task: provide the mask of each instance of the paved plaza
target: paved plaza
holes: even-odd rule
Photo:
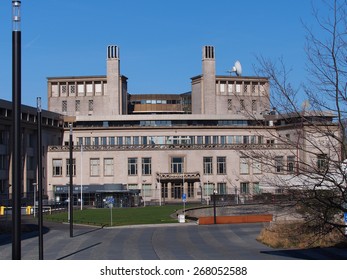
[[[44,222],[44,260],[51,260],[264,260],[319,259],[323,260],[336,259],[347,259],[347,250],[334,248],[298,250],[283,250],[270,248],[258,242],[256,238],[264,224],[259,223],[255,224],[205,225],[198,225],[194,223],[133,226],[129,226],[108,228],[74,225],[74,237],[70,237],[68,224]],[[22,234],[21,250],[23,260],[38,260],[38,233],[34,231]],[[12,256],[11,235],[1,234],[0,239],[0,260],[11,260]]]

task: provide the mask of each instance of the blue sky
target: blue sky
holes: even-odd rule
[[[43,107],[47,109],[47,77],[91,75],[106,75],[106,45],[118,45],[120,49],[121,73],[128,77],[128,92],[133,93],[181,93],[191,90],[190,78],[201,73],[201,50],[203,45],[214,45],[216,52],[216,71],[218,75],[226,75],[236,60],[241,61],[244,76],[254,76],[253,64],[257,63],[254,56],[259,55],[273,59],[283,57],[288,67],[293,68],[291,79],[294,84],[299,84],[305,75],[304,31],[301,20],[311,25],[313,20],[310,0],[246,0],[242,1],[226,0],[177,0],[173,1],[155,0],[128,0],[124,1],[112,0],[22,0],[22,103],[36,107],[36,97],[42,97]],[[12,0],[0,0],[0,98],[8,100],[12,99],[12,58]],[[314,1],[315,6],[319,5],[321,1]]]

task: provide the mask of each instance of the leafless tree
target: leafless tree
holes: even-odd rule
[[[266,132],[269,146],[265,149],[252,149],[242,152],[244,156],[259,164],[263,170],[260,179],[264,188],[273,189],[287,193],[292,200],[294,207],[300,211],[308,226],[316,232],[321,234],[325,234],[336,228],[344,233],[343,213],[347,211],[346,166],[343,162],[347,157],[345,141],[346,137],[347,91],[347,2],[342,0],[324,1],[325,13],[329,11],[329,17],[321,16],[320,11],[313,7],[312,9],[316,24],[312,26],[303,24],[306,31],[307,81],[295,89],[289,81],[290,72],[281,58],[276,61],[262,57],[257,57],[257,75],[269,77],[271,92],[270,105],[276,109],[276,114],[264,116],[269,126]],[[301,96],[305,96],[304,102],[300,101]]]

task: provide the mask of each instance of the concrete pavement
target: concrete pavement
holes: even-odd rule
[[[44,247],[44,260],[51,260],[164,260],[277,260],[300,259],[318,259],[323,260],[336,259],[347,259],[347,250],[334,248],[298,250],[281,250],[269,248],[255,240],[264,224],[201,225],[194,224],[196,223],[132,226],[106,228],[78,225],[74,225],[74,237],[69,237],[69,224],[45,222]],[[22,240],[21,244],[23,260],[38,260],[38,240],[37,231],[22,233]],[[11,236],[3,233],[0,237],[0,260],[10,260],[12,256]]]

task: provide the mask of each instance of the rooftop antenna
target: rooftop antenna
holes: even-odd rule
[[[230,75],[234,72],[235,72],[237,76],[241,76],[242,74],[242,67],[240,62],[238,61],[236,61],[234,65],[230,71],[226,71],[229,73],[230,73]]]

